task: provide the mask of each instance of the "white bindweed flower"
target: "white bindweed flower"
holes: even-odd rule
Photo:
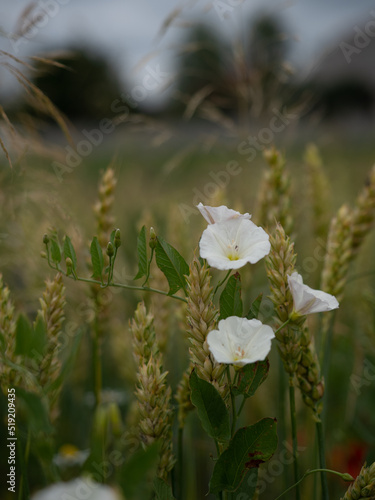
[[[120,500],[123,498],[116,491],[108,486],[95,482],[87,477],[81,477],[68,482],[58,482],[34,494],[31,498],[33,500],[51,500],[74,499],[97,500]]]
[[[292,315],[293,314],[301,316],[313,313],[329,311],[338,308],[339,304],[336,298],[332,295],[322,291],[313,289],[303,283],[302,277],[298,272],[294,272],[288,276],[288,282],[293,298],[294,306]]]
[[[207,337],[207,342],[210,350],[213,356],[218,363],[232,364],[237,366],[241,366],[265,359],[271,348],[271,340],[276,336],[270,326],[264,325],[258,320],[254,319],[250,320],[234,316],[219,321],[218,330],[214,330],[210,331]]]
[[[208,264],[213,267],[222,270],[238,269],[244,266],[247,262],[254,264],[267,255],[270,251],[269,235],[261,228],[257,226],[251,221],[242,217],[237,217],[218,222],[207,226],[202,235],[199,245],[201,257],[207,260]]]
[[[213,224],[215,223],[237,218],[250,219],[251,215],[247,213],[242,215],[240,212],[230,209],[223,205],[218,207],[205,206],[200,202],[197,207],[202,215],[209,224]]]

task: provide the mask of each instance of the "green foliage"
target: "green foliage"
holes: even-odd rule
[[[52,430],[46,406],[40,396],[34,393],[29,392],[21,388],[17,387],[16,390],[17,412],[17,417],[28,425],[34,433],[43,432],[49,432]]]
[[[219,393],[213,385],[206,381],[199,378],[194,370],[190,377],[191,399],[192,403],[197,408],[199,417],[203,427],[209,436],[221,442],[229,441],[231,435],[230,428],[229,414],[225,404]]]
[[[242,395],[248,398],[254,395],[259,386],[264,382],[268,375],[269,369],[269,362],[267,358],[266,360],[246,365],[241,369],[237,385],[233,387],[233,391],[234,395]]]
[[[69,237],[69,236],[66,235],[64,239],[64,252],[65,258],[67,258],[71,259],[72,264],[72,268],[74,272],[76,271],[77,263],[76,253]],[[69,268],[68,270],[68,275],[69,273]]]
[[[50,242],[51,254],[52,261],[53,261],[58,264],[61,262],[61,258],[62,258],[61,254],[61,250],[59,245],[57,241],[56,240],[52,238]]]
[[[102,272],[104,265],[103,253],[98,240],[96,236],[95,236],[92,241],[90,248],[91,259],[93,270],[92,278],[101,278]]]
[[[175,500],[171,488],[166,482],[159,478],[154,479],[154,487],[156,495],[157,500]]]
[[[16,329],[16,342],[15,355],[22,355],[31,359],[42,355],[46,344],[46,331],[43,319],[39,317],[34,327],[30,323],[26,317],[22,314],[20,314],[17,320]]]
[[[123,465],[119,473],[119,481],[126,499],[131,500],[137,500],[141,498],[148,498],[152,490],[152,482],[148,480],[155,475],[156,470],[159,459],[160,444],[159,442],[155,442],[147,448],[137,450]]]
[[[140,231],[137,241],[138,266],[138,271],[134,279],[135,280],[139,279],[144,276],[147,276],[148,272],[147,248],[146,237],[146,229],[144,225]]]
[[[232,492],[237,490],[248,469],[256,468],[262,463],[270,459],[274,453],[277,447],[277,443],[276,422],[270,418],[264,418],[255,424],[250,426],[239,429],[233,437],[228,447],[220,456],[215,465],[212,477],[210,483],[210,493],[218,493],[224,490]]]
[[[243,305],[241,297],[241,281],[240,274],[236,273],[230,277],[224,289],[221,294],[220,299],[220,315],[219,319],[225,319],[231,316],[237,316],[242,317],[243,309]]]
[[[162,238],[158,236],[155,250],[156,256],[156,262],[159,269],[163,272],[167,279],[170,287],[169,292],[170,295],[175,294],[178,290],[183,289],[186,294],[186,277],[189,273],[189,266],[179,252]]]
[[[259,314],[262,300],[263,296],[262,292],[252,303],[249,310],[248,315],[247,313],[246,318],[250,320],[253,319],[258,319]]]

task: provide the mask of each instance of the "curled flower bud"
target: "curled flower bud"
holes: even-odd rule
[[[48,244],[50,240],[47,234],[44,234],[43,238],[43,242],[45,245],[49,245]]]
[[[72,262],[71,258],[67,257],[65,261],[66,263],[67,271],[71,270],[73,266],[73,262]]]
[[[107,253],[108,257],[112,257],[114,254],[114,247],[112,243],[113,242],[108,242],[106,253]]]
[[[41,251],[40,254],[41,258],[42,258],[46,259],[47,257],[47,255],[45,251]]]
[[[114,238],[114,242],[115,248],[119,248],[121,245],[121,236],[120,229],[116,229]]]
[[[151,227],[150,230],[150,238],[149,245],[151,249],[155,249],[157,244],[157,237],[155,231],[153,227]]]

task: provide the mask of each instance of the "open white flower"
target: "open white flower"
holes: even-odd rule
[[[236,218],[250,219],[251,215],[247,213],[242,215],[240,212],[230,209],[223,205],[218,207],[213,207],[204,205],[200,202],[197,207],[202,215],[209,224],[213,224],[218,222],[222,222],[228,220]]]
[[[199,245],[201,257],[207,260],[208,264],[213,267],[221,270],[238,269],[242,267],[248,262],[253,264],[257,262],[270,252],[270,248],[269,235],[261,228],[257,226],[251,221],[241,217],[237,217],[218,222],[207,226],[202,235]]]
[[[122,498],[118,492],[108,486],[95,482],[88,477],[82,477],[66,482],[59,482],[39,491],[32,496],[32,500],[57,500],[67,498],[78,499],[83,498],[87,500],[121,500]]]
[[[210,350],[213,356],[218,363],[232,364],[237,366],[241,366],[265,359],[271,348],[271,341],[275,336],[271,327],[264,325],[258,320],[254,319],[250,320],[234,316],[219,321],[218,330],[212,330],[207,337],[207,342]]]
[[[322,291],[313,289],[303,283],[302,275],[294,271],[288,278],[288,282],[293,298],[294,306],[293,313],[300,316],[313,313],[329,311],[338,308],[339,304],[336,298],[332,295]]]

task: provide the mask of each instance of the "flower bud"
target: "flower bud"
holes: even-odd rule
[[[46,234],[44,234],[43,239],[43,243],[46,245],[48,245],[49,241],[50,241],[48,235]]]
[[[120,229],[116,229],[114,238],[114,242],[115,248],[119,248],[121,244],[121,238]]]
[[[68,271],[72,269],[73,265],[71,258],[67,257],[65,263],[66,261],[66,266]]]
[[[155,231],[153,227],[151,227],[150,230],[150,236],[149,245],[151,249],[155,249],[157,244],[157,237]]]
[[[40,255],[41,257],[45,259],[47,258],[47,256],[46,252],[42,251],[41,250]]]
[[[108,242],[106,253],[107,253],[108,257],[112,257],[114,254],[114,247],[112,243],[113,242]]]

